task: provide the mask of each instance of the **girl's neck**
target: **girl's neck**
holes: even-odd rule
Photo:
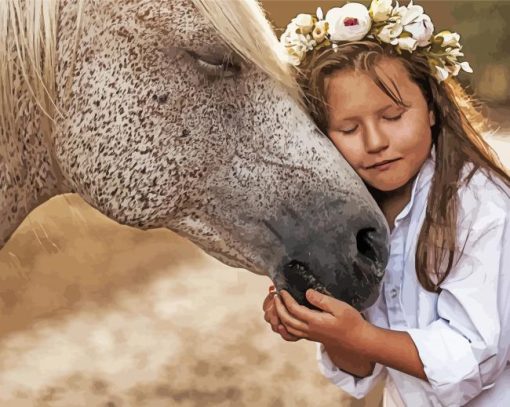
[[[382,191],[368,186],[369,190],[381,209],[387,221],[391,231],[393,230],[395,219],[398,215],[409,202],[411,198],[413,183],[415,177],[412,177],[407,183],[395,190],[389,191]]]

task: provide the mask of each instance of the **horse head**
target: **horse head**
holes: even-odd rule
[[[299,90],[288,67],[281,59],[278,42],[259,5],[255,1],[177,0],[173,1],[137,0],[119,2],[112,0],[61,1],[58,17],[55,100],[57,111],[52,139],[53,156],[64,185],[58,192],[76,192],[101,212],[121,223],[139,228],[169,228],[186,237],[224,263],[269,276],[279,289],[286,288],[303,304],[306,288],[314,288],[351,303],[360,309],[368,306],[375,300],[388,256],[388,229],[381,212],[360,179],[341,156],[328,138],[318,130],[300,102]]]

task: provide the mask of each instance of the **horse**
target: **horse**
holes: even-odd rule
[[[142,229],[167,228],[186,238],[223,263],[270,277],[279,289],[286,289],[302,304],[307,304],[304,294],[307,288],[314,288],[363,309],[374,303],[388,257],[388,228],[383,216],[364,184],[326,136],[320,132],[303,107],[303,97],[271,27],[257,1],[215,0],[61,0],[7,0],[0,2],[0,214],[0,248],[30,211],[55,195],[76,192],[89,204],[118,223]]]

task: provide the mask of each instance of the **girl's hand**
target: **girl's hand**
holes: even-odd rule
[[[278,295],[273,284],[269,288],[269,293],[264,300],[263,305],[264,317],[265,321],[269,323],[272,329],[275,333],[279,333],[284,340],[294,342],[300,339],[302,339],[290,334],[281,322],[277,314],[275,304],[275,299]]]
[[[329,345],[336,344],[346,348],[356,349],[359,339],[365,335],[368,324],[359,312],[349,304],[310,289],[306,293],[307,300],[322,311],[312,310],[297,303],[288,292],[282,290],[280,295],[274,300],[278,317],[290,335]]]

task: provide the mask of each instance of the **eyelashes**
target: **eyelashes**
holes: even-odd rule
[[[397,116],[389,117],[384,117],[385,120],[392,121],[396,121],[402,118],[403,114],[404,113],[402,113]]]
[[[352,134],[357,130],[358,126],[355,127],[355,128],[347,130],[340,130],[342,129],[338,130],[344,134],[348,134],[346,135]]]
[[[403,112],[398,115],[390,117],[383,117],[384,120],[392,122],[395,122],[401,119],[403,116],[405,112]],[[354,134],[359,127],[359,125],[357,125],[353,128],[344,130],[343,129],[339,129],[340,132],[346,135]]]
[[[239,75],[241,71],[241,65],[232,60],[232,55],[223,56],[220,60],[219,58],[215,60],[214,57],[201,55],[191,50],[186,50],[187,54],[194,59],[199,69],[209,76],[225,78],[231,78]]]

